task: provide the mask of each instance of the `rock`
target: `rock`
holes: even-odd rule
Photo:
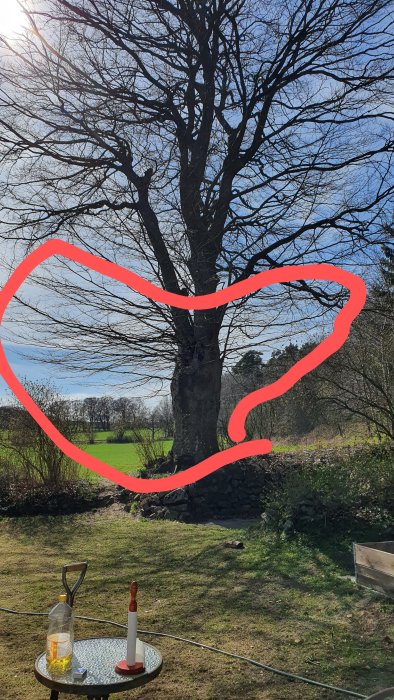
[[[163,509],[163,515],[162,517],[166,520],[175,520],[178,518],[174,518],[173,512],[172,512],[168,509]]]
[[[224,543],[224,547],[228,548],[237,549],[242,549],[245,547],[244,546],[243,542],[233,540],[235,541],[228,541]]]
[[[163,501],[165,505],[174,505],[184,503],[188,500],[188,494],[185,488],[182,488],[165,494]]]
[[[131,492],[129,490],[121,488],[116,494],[116,500],[121,503],[127,503],[131,500],[132,496]]]
[[[197,522],[213,519],[247,518],[260,516],[262,509],[262,498],[281,485],[284,475],[288,472],[288,468],[294,464],[294,457],[292,464],[282,456],[262,457],[239,461],[227,466],[225,471],[212,474],[200,481],[170,492],[140,495],[139,500],[142,516],[150,518]],[[119,501],[122,497],[125,503],[135,500],[133,494],[125,490],[118,493]],[[306,504],[306,510],[301,517],[309,518],[310,504]]]
[[[181,513],[179,517],[179,520],[180,522],[189,523],[191,522],[191,518],[189,514],[185,513]]]

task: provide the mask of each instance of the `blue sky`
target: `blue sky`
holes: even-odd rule
[[[0,330],[0,337],[10,365],[18,378],[23,383],[25,378],[35,381],[49,380],[57,389],[61,393],[72,398],[83,398],[87,396],[100,396],[104,395],[119,396],[125,395],[143,398],[150,407],[158,402],[157,390],[157,382],[141,387],[122,385],[122,377],[101,371],[95,378],[62,372],[56,366],[31,360],[26,355],[39,355],[42,349],[13,342],[13,332],[18,332],[18,324],[7,319],[7,311],[4,323]],[[0,289],[8,279],[10,274],[22,260],[25,254],[24,249],[13,241],[6,242],[2,241],[0,252]],[[22,290],[27,293],[28,299],[33,302],[41,295],[41,290],[25,282]],[[12,396],[5,382],[0,375],[0,405],[11,400]]]
[[[59,377],[59,373],[57,369],[50,365],[41,365],[21,356],[21,349],[10,343],[3,344],[8,359],[11,366],[18,379],[23,382],[24,378],[35,381],[40,381],[47,380],[51,381],[62,394],[75,398],[82,398],[86,396],[109,394],[118,393],[123,393],[117,388],[111,391],[108,385],[113,383],[113,377],[102,372],[99,380],[84,377],[82,381],[78,376],[68,378]],[[0,376],[0,403],[9,402],[11,394],[4,381]],[[123,392],[129,395],[130,391]]]
[[[75,376],[60,376],[55,367],[45,364],[44,366],[21,356],[20,348],[9,343],[3,344],[9,363],[18,379],[23,383],[26,378],[33,381],[50,381],[62,395],[71,399],[82,399],[88,396],[98,396],[109,395],[113,397],[126,396],[143,399],[147,407],[151,408],[157,404],[166,391],[158,393],[157,383],[152,383],[143,387],[123,386],[119,379],[116,383],[112,374],[101,372],[99,376],[94,378]],[[13,395],[0,375],[0,405],[13,401]]]

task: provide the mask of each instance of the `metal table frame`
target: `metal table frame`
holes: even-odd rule
[[[40,660],[45,657],[45,653],[39,655],[36,660],[34,672],[37,680],[43,685],[51,689],[50,700],[58,700],[60,693],[74,694],[79,696],[84,695],[91,700],[108,700],[110,695],[143,686],[151,681],[159,675],[162,669],[162,659],[161,655],[155,647],[147,644],[146,646],[154,650],[159,659],[159,663],[154,669],[135,676],[120,676],[116,683],[107,683],[85,686],[83,681],[72,683],[66,683],[62,682],[61,677],[50,677],[42,673],[38,666]],[[107,639],[105,638],[94,638],[78,640],[80,642],[96,641],[98,639]],[[124,638],[109,638],[116,641]]]
[[[91,700],[109,700],[109,695],[104,695],[106,696],[86,696]],[[58,700],[59,696],[59,692],[63,692],[65,691],[60,691],[52,690],[50,696],[50,700]],[[75,694],[79,694],[79,691],[78,693]]]

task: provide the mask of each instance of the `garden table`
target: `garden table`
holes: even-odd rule
[[[103,637],[74,641],[73,668],[82,667],[87,668],[87,676],[82,680],[74,680],[72,670],[60,676],[52,674],[47,670],[45,652],[37,658],[35,665],[35,675],[37,680],[51,690],[50,700],[58,700],[59,692],[85,696],[99,700],[107,700],[111,694],[136,688],[151,682],[162,670],[162,658],[160,652],[154,647],[145,643],[145,672],[134,676],[124,676],[115,672],[115,664],[126,657],[126,638]]]

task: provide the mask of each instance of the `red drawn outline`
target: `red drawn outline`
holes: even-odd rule
[[[364,306],[366,298],[366,286],[361,278],[347,271],[328,264],[289,266],[262,272],[214,293],[197,297],[186,297],[163,290],[136,274],[114,263],[102,259],[66,242],[55,239],[43,244],[24,259],[12,274],[0,293],[0,327],[8,304],[31,272],[40,264],[52,256],[59,255],[81,264],[95,271],[124,284],[154,301],[178,308],[190,310],[216,308],[270,285],[303,279],[333,281],[349,289],[350,297],[335,319],[332,333],[305,357],[300,360],[278,380],[249,394],[238,403],[229,419],[228,434],[233,441],[239,443],[246,438],[245,423],[248,413],[257,405],[284,394],[300,379],[337,351],[345,342],[349,334],[351,324]],[[0,341],[0,374],[22,404],[56,445],[71,459],[104,477],[132,491],[143,493],[163,492],[191,484],[220,468],[242,458],[268,453],[272,448],[271,441],[262,439],[245,442],[220,452],[185,470],[163,478],[151,480],[126,475],[98,459],[86,453],[65,438],[39,408],[12,371]]]

